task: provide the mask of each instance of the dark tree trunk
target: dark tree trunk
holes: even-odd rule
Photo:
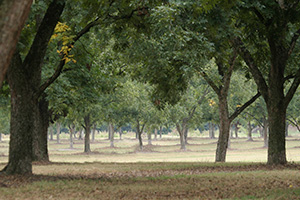
[[[285,136],[286,114],[286,110],[283,106],[277,105],[272,105],[274,104],[267,106],[268,108],[268,119],[269,131],[268,152],[268,164],[286,164],[287,160],[286,159],[286,155]]]
[[[0,47],[1,51],[0,58],[0,88],[1,88],[4,77],[13,55],[22,29],[24,25],[31,8],[32,0],[2,0],[0,3]]]
[[[60,143],[60,135],[61,129],[60,131],[61,127],[61,125],[58,121],[56,124],[56,138],[57,136],[56,142],[59,143]]]
[[[41,70],[42,64],[47,48],[49,41],[60,16],[64,8],[64,3],[54,0],[50,4],[39,28],[29,51],[23,62],[19,53],[20,52],[16,51],[8,75],[8,80],[11,91],[11,133],[9,153],[9,161],[7,166],[5,167],[4,172],[8,174],[31,174],[32,172],[33,138],[33,136],[35,125],[35,112],[38,106],[38,101],[39,95],[35,92],[39,91],[39,88],[41,80]]]
[[[248,137],[247,141],[253,141],[252,134],[252,128],[250,120],[248,123]]]
[[[289,127],[289,123],[287,122],[286,122],[285,135],[287,138],[289,135],[289,131],[288,133],[289,129],[288,131]]]
[[[47,137],[48,133],[49,121],[49,113],[48,108],[49,104],[47,100],[45,95],[43,95],[40,100],[36,109],[35,107],[34,114],[34,120],[35,124],[33,134],[33,161],[49,161],[48,150],[48,142]]]
[[[90,145],[90,141],[91,125],[92,127],[90,120],[90,114],[88,114],[88,115],[84,117],[84,123],[85,123],[84,127],[85,131],[84,146],[84,153],[89,153],[91,152]]]
[[[136,133],[138,137],[139,142],[139,146],[140,150],[144,150],[143,149],[142,134],[144,130],[145,124],[141,125],[143,126],[141,128],[140,121],[138,120],[135,121],[137,122],[136,129]]]
[[[110,138],[109,136],[110,140],[110,147],[112,147],[113,149],[114,145],[114,127],[113,123],[109,122],[109,134]]]
[[[11,96],[11,114],[10,131],[9,154],[9,160],[8,164],[3,171],[7,174],[32,174],[32,135],[34,127],[34,120],[32,110],[34,107],[36,102],[32,100],[33,92],[31,86],[26,76],[26,71],[21,67],[22,63],[21,59],[16,53],[9,68],[8,73],[8,81],[10,86]]]

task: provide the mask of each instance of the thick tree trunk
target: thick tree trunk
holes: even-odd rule
[[[1,88],[4,77],[13,55],[18,41],[19,36],[27,18],[30,11],[31,5],[33,1],[31,0],[2,0],[0,3],[0,61],[0,88]]]
[[[219,113],[220,125],[219,136],[217,145],[216,156],[216,162],[225,162],[226,158],[227,149],[228,145],[229,136],[230,132],[230,123],[228,109],[227,98],[225,95],[224,97],[220,95],[219,98]]]
[[[110,147],[112,147],[113,149],[114,145],[114,128],[113,123],[109,122],[109,134],[110,138],[109,136],[110,140]]]
[[[285,164],[287,163],[286,156],[285,135],[286,115],[286,110],[283,105],[273,104],[266,107],[268,107],[268,119],[269,131],[268,152],[268,164]]]
[[[48,150],[48,139],[47,141],[49,122],[49,113],[48,108],[49,104],[45,96],[42,96],[38,104],[38,105],[39,106],[34,108],[34,120],[35,124],[33,134],[33,161],[49,161]]]
[[[185,144],[187,145],[188,143],[188,132],[189,130],[187,126],[184,131]]]
[[[32,98],[33,94],[30,83],[25,75],[26,71],[20,66],[22,61],[20,57],[15,54],[9,69],[8,72],[8,81],[10,86],[11,96],[11,114],[10,131],[9,154],[9,160],[8,164],[3,171],[7,174],[32,174],[32,135],[34,127],[34,120],[32,110],[34,107],[36,102],[34,102]]]
[[[61,129],[60,131],[61,127],[61,125],[58,121],[56,124],[56,139],[57,137],[56,142],[59,143],[60,143],[60,135]]]
[[[85,131],[84,146],[84,153],[89,153],[91,152],[90,145],[90,139],[91,127],[90,118],[90,114],[88,114],[88,115],[84,117],[84,121],[85,125],[84,127]]]
[[[252,134],[252,128],[250,120],[248,123],[248,137],[247,141],[253,141]]]

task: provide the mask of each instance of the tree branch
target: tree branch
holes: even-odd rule
[[[198,70],[197,73],[198,73],[203,77],[210,86],[216,93],[217,94],[219,95],[220,93],[220,88],[213,82],[211,78],[209,78],[207,74],[203,71],[201,69],[200,73]]]
[[[298,29],[294,34],[291,40],[290,45],[288,52],[288,56],[290,56],[292,53],[295,47],[297,41],[300,35],[300,29]]]
[[[296,74],[293,82],[286,95],[284,99],[284,104],[286,108],[293,97],[300,83],[300,66]]]
[[[255,63],[253,58],[249,51],[248,51],[240,38],[235,38],[233,42],[233,46],[234,45],[245,62],[250,70],[252,75],[253,75],[255,81],[261,94],[264,98],[267,103],[268,101],[268,86],[261,72],[258,67]]]
[[[243,111],[254,102],[261,96],[261,93],[259,92],[254,96],[242,106],[235,111],[229,118],[230,121],[232,121]]]
[[[36,93],[36,97],[38,97],[54,82],[60,75],[65,64],[65,60],[61,59],[60,62],[57,67],[53,75],[49,78],[41,85],[39,89]],[[92,22],[90,23],[79,32],[76,35],[76,36],[71,44],[69,44],[69,47],[73,46],[83,35],[90,31],[91,28],[99,24],[98,20],[100,19],[98,18],[97,18]],[[61,58],[62,58],[66,55],[62,55]]]

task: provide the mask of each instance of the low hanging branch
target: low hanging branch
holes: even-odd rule
[[[39,89],[36,93],[35,96],[38,97],[57,79],[60,75],[66,63],[66,59],[62,59],[66,56],[65,52],[61,57],[62,58],[55,71],[53,75],[41,85]],[[92,22],[90,23],[79,32],[77,33],[75,39],[74,37],[73,42],[68,45],[69,48],[72,48],[77,41],[85,34],[89,32],[91,28],[99,24],[98,20],[100,19],[98,18],[97,18]]]

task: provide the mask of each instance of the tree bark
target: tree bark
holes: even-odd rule
[[[160,138],[162,138],[162,130],[163,130],[162,126],[160,126],[159,135],[160,133]]]
[[[215,128],[213,123],[211,122],[209,122],[209,138],[211,139],[215,139],[215,135],[214,130]]]
[[[0,3],[0,61],[0,88],[1,88],[7,69],[8,68],[15,50],[21,31],[24,25],[30,11],[31,5],[33,1],[31,0],[2,0]]]
[[[90,145],[90,141],[91,125],[92,127],[90,120],[90,114],[89,114],[85,116],[84,119],[84,123],[85,123],[84,127],[85,131],[84,146],[84,153],[89,153],[91,152]]]
[[[70,125],[69,125],[70,139],[70,149],[73,149],[74,141],[73,142],[73,137],[75,134],[75,126],[76,125],[72,124]]]
[[[47,100],[45,95],[43,95],[40,99],[38,103],[38,107],[34,107],[34,121],[33,142],[33,161],[40,161],[47,162],[49,161],[48,148],[48,139],[47,141],[49,122],[49,113],[48,108],[49,104]]]
[[[186,125],[187,124],[182,123],[182,126],[179,125],[179,123],[176,123],[176,128],[179,134],[180,138],[180,145],[181,145],[180,149],[182,150],[186,150],[186,145],[184,133],[185,133]]]
[[[185,143],[187,146],[188,142],[188,133],[189,129],[190,128],[186,127],[184,133]]]
[[[123,132],[122,134],[122,128],[119,128],[119,136],[120,140],[122,140],[122,136]]]
[[[158,132],[157,128],[155,128],[154,133],[154,140],[157,140],[157,132]]]
[[[49,127],[50,131],[49,129],[50,134],[50,138],[49,138],[52,142],[53,140],[53,126],[52,125]]]
[[[248,137],[247,141],[253,141],[252,134],[252,128],[250,120],[248,123]]]
[[[152,145],[152,135],[150,130],[147,134],[148,138],[148,145]]]

